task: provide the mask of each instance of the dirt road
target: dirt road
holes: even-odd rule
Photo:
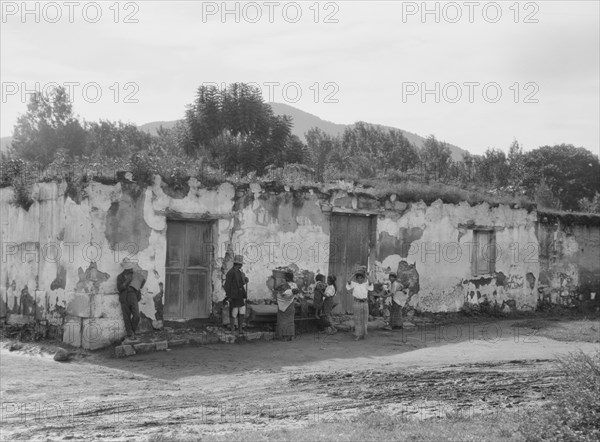
[[[391,332],[373,330],[365,341],[354,342],[350,333],[299,336],[294,342],[258,342],[230,345],[223,344],[181,348],[167,352],[138,355],[125,359],[107,358],[103,352],[67,363],[53,362],[51,355],[35,356],[1,349],[2,440],[37,440],[94,439],[113,440],[203,436],[237,430],[255,430],[308,425],[312,422],[351,419],[358,411],[382,409],[408,418],[423,418],[450,413],[498,413],[505,409],[526,408],[540,403],[560,379],[552,363],[556,355],[578,350],[590,353],[600,348],[597,342],[563,342],[539,336],[534,328],[514,327],[515,320],[490,323],[450,325]],[[590,323],[594,330],[600,330],[597,321]]]

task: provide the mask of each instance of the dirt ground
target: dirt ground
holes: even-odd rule
[[[557,355],[580,350],[591,353],[600,349],[600,321],[578,320],[546,322],[508,320],[482,323],[433,325],[394,332],[370,328],[367,340],[354,342],[351,333],[301,335],[293,342],[253,342],[233,345],[221,344],[178,348],[170,351],[138,355],[124,359],[111,358],[106,351],[78,357],[67,363],[54,362],[51,354],[34,352],[31,347],[9,352],[6,342],[0,353],[1,405],[1,440],[126,440],[161,440],[175,438],[208,438],[234,431],[250,432],[282,428],[296,428],[320,422],[340,422],[366,411],[380,411],[410,419],[424,419],[454,415],[495,414],[538,406],[561,378],[553,363]]]

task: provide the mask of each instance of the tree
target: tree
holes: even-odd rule
[[[100,120],[99,122],[86,123],[87,138],[86,149],[86,154],[97,154],[103,156],[114,158],[119,157],[125,157],[135,152],[148,149],[152,141],[153,137],[149,134],[140,130],[133,124]]]
[[[525,177],[525,156],[522,147],[515,139],[509,148],[508,159],[507,157],[509,168],[509,184],[516,188],[520,188],[523,184]]]
[[[504,152],[500,150],[488,148],[483,156],[480,160],[478,173],[481,180],[485,183],[501,186],[505,186],[508,184],[509,176],[509,168],[506,156]]]
[[[578,203],[579,205],[579,209],[584,212],[595,213],[600,213],[600,192],[596,192],[592,199],[588,198],[584,198],[580,199]]]
[[[439,178],[443,176],[451,160],[451,152],[448,144],[437,140],[434,135],[430,135],[426,140],[419,154],[422,163],[427,166],[436,173],[437,177]]]
[[[299,139],[293,139],[291,132],[292,124],[291,117],[274,115],[271,106],[264,102],[259,89],[243,83],[233,83],[226,90],[220,91],[215,86],[202,86],[198,89],[194,103],[187,107],[185,119],[185,129],[182,146],[188,154],[205,156],[230,172],[240,168],[246,172],[254,171],[262,174],[268,165],[280,166],[286,163],[293,162],[304,156],[306,150],[300,148]]]
[[[47,95],[37,92],[32,95],[27,106],[27,112],[23,115],[19,116],[14,131],[11,148],[16,155],[26,160],[38,162],[44,166],[50,163],[59,149],[64,149],[68,155],[72,157],[83,153],[85,148],[85,141],[86,135],[78,120],[73,115],[73,110],[66,91],[63,87],[59,87]]]
[[[313,127],[305,135],[310,162],[315,169],[317,180],[324,181],[324,174],[327,166],[333,162],[334,156],[339,150],[340,141],[338,137],[331,136],[320,129],[321,128]]]
[[[593,199],[596,192],[600,191],[600,162],[597,156],[584,148],[565,144],[551,146],[544,146],[527,153],[524,160],[525,170],[524,184],[531,194],[543,181],[560,203],[561,209],[566,210],[579,210],[578,201],[584,198]]]

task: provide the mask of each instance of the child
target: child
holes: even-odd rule
[[[314,289],[314,296],[313,300],[315,311],[315,318],[319,319],[323,312],[323,299],[325,291],[327,287],[324,281],[325,277],[321,274],[317,274],[315,278],[316,282]]]
[[[163,289],[164,287],[162,282],[159,282],[159,291],[153,298],[155,309],[156,310],[155,317],[157,321],[162,321],[163,319],[163,303],[162,299],[163,295]]]
[[[337,329],[333,325],[332,314],[333,306],[334,308],[333,301],[334,297],[337,291],[337,287],[335,283],[336,279],[335,275],[329,275],[327,278],[327,286],[324,292],[323,313],[327,327],[328,332],[332,334],[337,332]]]

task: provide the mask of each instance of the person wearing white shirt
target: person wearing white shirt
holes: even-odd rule
[[[374,290],[372,283],[365,278],[365,272],[360,271],[347,281],[346,289],[351,292],[354,299],[354,313],[355,335],[355,340],[364,339],[367,335],[368,313],[368,292]]]

